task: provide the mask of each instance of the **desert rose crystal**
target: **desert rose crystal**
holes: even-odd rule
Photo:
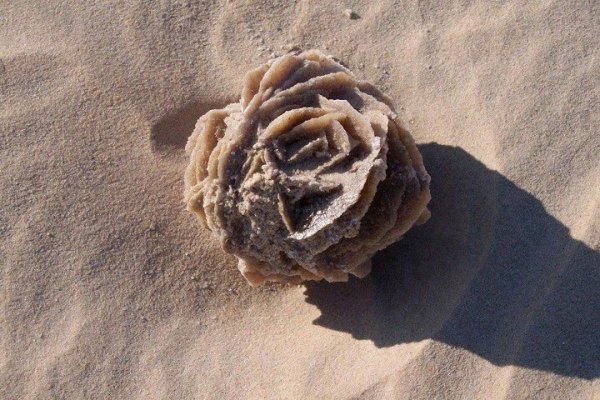
[[[240,101],[221,109],[211,111],[200,118],[186,146],[190,159],[185,176],[185,203],[219,239],[224,250],[237,256],[239,269],[250,284],[255,285],[268,281],[298,282],[304,280],[346,281],[349,273],[361,277],[370,273],[370,259],[373,254],[401,238],[413,225],[425,222],[429,216],[427,205],[430,199],[429,180],[421,156],[410,134],[401,126],[390,100],[369,83],[357,80],[351,72],[328,56],[313,50],[295,55],[289,54],[270,61],[246,74]]]

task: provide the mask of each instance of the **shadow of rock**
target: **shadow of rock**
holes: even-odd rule
[[[600,377],[600,253],[571,237],[567,228],[546,212],[540,202],[495,171],[490,170],[462,149],[436,144],[426,144],[421,149],[432,178],[432,218],[428,223],[409,232],[408,237],[375,255],[372,275],[364,280],[353,279],[348,284],[308,283],[305,292],[307,302],[316,305],[323,314],[313,323],[332,329],[351,333],[354,338],[372,340],[377,347],[385,347],[429,338],[470,351],[497,365],[514,365],[588,379]]]
[[[204,102],[194,101],[183,106],[166,115],[155,123],[151,129],[150,139],[153,153],[165,157],[171,156],[179,154],[183,155],[183,151],[189,137],[193,131],[196,123],[201,116],[212,109],[216,109],[224,107],[228,102],[224,101],[216,102]]]

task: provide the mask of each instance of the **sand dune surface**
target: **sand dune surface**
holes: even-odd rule
[[[156,2],[143,0],[135,3],[28,1],[2,2],[0,11],[0,399],[355,399],[481,399],[508,398],[600,399],[600,3],[589,1],[500,2],[286,1],[188,1]],[[345,283],[311,282],[301,286],[272,284],[252,289],[238,273],[235,258],[222,252],[216,240],[186,211],[183,202],[183,175],[187,161],[184,146],[199,116],[238,99],[244,72],[293,47],[318,49],[336,56],[360,78],[370,80],[395,100],[398,115],[415,138],[431,177],[431,220],[375,256],[372,275]]]

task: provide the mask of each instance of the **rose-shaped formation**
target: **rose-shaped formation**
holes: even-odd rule
[[[295,55],[291,54],[280,57],[249,72],[245,77],[240,101],[218,110],[212,110],[200,118],[185,148],[191,158],[185,177],[185,199],[187,206],[220,240],[224,250],[237,256],[241,273],[253,286],[268,281],[298,282],[305,279],[343,281],[351,274],[362,277],[370,272],[370,257],[377,251],[396,241],[415,224],[428,220],[429,180],[421,156],[408,132],[401,127],[390,100],[369,83],[357,80],[349,70],[322,53],[312,50]]]

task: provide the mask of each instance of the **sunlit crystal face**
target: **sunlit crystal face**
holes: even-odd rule
[[[314,107],[305,107],[286,111],[261,130],[251,156],[253,168],[246,175],[251,183],[243,187],[252,190],[252,183],[261,182],[256,173],[263,179],[273,179],[276,183],[274,188],[277,193],[278,210],[291,238],[299,240],[313,235],[338,218],[357,201],[369,172],[377,159],[384,159],[386,152],[382,147],[385,131],[381,129],[380,136],[376,135],[368,118],[355,111],[346,100],[330,100],[315,94],[310,102]],[[257,170],[257,166],[266,167]]]

